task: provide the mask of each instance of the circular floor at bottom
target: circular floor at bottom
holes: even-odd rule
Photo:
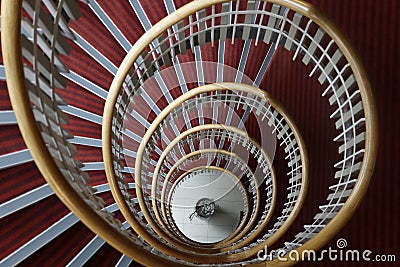
[[[187,237],[194,241],[205,243],[214,243],[225,239],[233,233],[237,228],[246,210],[247,205],[243,190],[236,178],[225,172],[214,170],[204,170],[191,173],[182,179],[175,188],[173,196],[171,199],[171,214],[179,230]],[[212,199],[216,205],[215,213],[208,218],[203,218],[194,214],[198,201],[204,198]]]

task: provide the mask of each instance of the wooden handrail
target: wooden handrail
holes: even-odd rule
[[[166,107],[155,119],[147,130],[138,149],[135,166],[135,174],[136,192],[143,214],[153,230],[163,238],[172,244],[178,247],[183,247],[180,241],[174,240],[168,235],[154,222],[150,213],[147,208],[141,186],[142,186],[141,177],[142,164],[141,160],[145,151],[145,147],[158,127],[167,116],[178,106],[199,94],[204,93],[221,90],[228,90],[245,92],[265,99],[273,108],[280,113],[294,133],[297,142],[299,146],[302,163],[302,179],[300,192],[296,203],[284,225],[279,228],[272,236],[268,238],[269,242],[276,240],[286,232],[291,224],[294,220],[299,212],[303,203],[308,182],[307,175],[307,169],[308,159],[303,140],[297,128],[282,106],[265,92],[253,86],[249,85],[233,83],[216,83],[195,88],[177,98]],[[199,130],[206,130],[210,127],[223,129],[238,133],[236,127],[214,124],[216,125],[201,125],[186,131],[184,135],[180,133],[179,137],[173,140],[164,151],[168,151],[172,147],[182,138]],[[228,262],[234,259],[235,261],[250,257],[258,252],[253,249],[224,257],[220,257],[220,262]],[[121,210],[126,218],[130,212],[124,212],[123,207],[128,205],[123,201],[121,202],[117,201],[118,205],[121,205]],[[157,183],[156,178],[153,176],[152,188],[152,192],[155,192]],[[160,164],[157,164],[153,174],[157,174],[160,168]],[[158,163],[162,162],[166,155],[163,153],[160,157]],[[119,187],[111,187],[112,190],[121,193]],[[105,160],[105,164],[112,165],[111,163]],[[136,222],[131,221],[127,218],[128,222],[133,224]],[[153,207],[156,204],[153,197]],[[191,248],[195,251],[202,251],[200,249],[195,250]]]
[[[170,180],[170,178],[174,172],[182,163],[191,158],[199,155],[212,154],[220,154],[227,155],[232,158],[234,157],[240,160],[236,154],[229,152],[225,150],[213,149],[204,149],[202,150],[198,150],[190,153],[179,159],[171,168],[165,177],[165,181]],[[169,205],[171,197],[172,197],[173,189],[176,185],[176,183],[170,188],[167,199],[166,197],[167,185],[164,181],[164,183],[161,195],[162,206],[161,204],[163,218],[164,217],[166,219],[171,216],[170,209]],[[247,165],[245,166],[251,174],[254,180],[254,175]],[[214,247],[223,241],[211,245],[211,247]],[[197,244],[201,246],[210,247],[209,245],[201,244]],[[166,210],[166,204],[169,207]],[[246,164],[242,161],[244,165]]]
[[[168,196],[168,205],[170,205],[172,197],[172,193],[175,188],[181,180],[191,173],[195,172],[199,170],[215,170],[226,173],[235,178],[240,186],[243,192],[245,192],[247,204],[247,211],[245,216],[243,220],[238,227],[234,232],[224,239],[211,245],[210,247],[215,248],[219,243],[219,245],[227,243],[229,244],[230,239],[238,233],[240,232],[244,225],[246,223],[250,212],[248,200],[248,195],[245,188],[244,187],[240,180],[240,178],[235,175],[230,171],[226,169],[216,166],[198,166],[196,167],[191,169],[187,171],[181,175],[175,180],[173,184],[169,195]],[[173,222],[175,227],[177,228],[175,222]],[[170,209],[168,209],[168,213],[170,214]]]
[[[266,160],[270,170],[273,170],[272,163],[267,155],[262,148],[256,141],[249,137],[246,132],[235,127],[216,124],[210,124],[208,125],[204,125],[198,126],[184,132],[183,132],[168,145],[160,156],[159,160],[154,172],[153,180],[152,184],[157,183],[157,175],[160,168],[162,162],[168,154],[171,149],[181,140],[191,134],[205,130],[218,130],[216,129],[229,131],[247,138],[252,144],[256,146]],[[268,213],[268,221],[272,215],[272,212],[275,206],[276,200],[276,180],[275,173],[271,176],[272,182],[273,192],[272,197],[271,208]],[[254,225],[256,217],[255,216],[248,226],[239,234],[229,241],[231,243],[235,242],[244,236],[249,229]],[[172,173],[173,169],[171,168],[164,181],[164,185],[162,191],[162,195],[165,194],[166,186]],[[156,194],[155,190],[152,190],[153,207],[156,203]],[[256,210],[258,211],[261,204],[259,198],[258,199]],[[256,185],[258,189],[259,185],[257,180]],[[161,216],[157,219],[162,221]],[[157,216],[157,206],[155,209]]]
[[[320,247],[328,241],[327,236],[331,237],[341,228],[354,212],[356,207],[366,191],[373,169],[377,151],[377,143],[373,141],[377,139],[377,127],[376,110],[371,90],[365,71],[351,46],[345,37],[337,28],[337,27],[311,5],[300,1],[287,1],[270,1],[270,2],[283,5],[312,19],[332,37],[338,45],[349,62],[355,74],[365,108],[364,112],[366,119],[366,132],[367,134],[366,151],[362,165],[361,171],[358,176],[357,184],[352,193],[351,197],[347,200],[345,205],[339,212],[340,216],[336,216],[334,220],[335,223],[331,222],[323,232],[318,234],[311,240],[306,243],[311,244],[316,247]],[[173,21],[169,24],[165,25],[167,28],[187,15],[185,12],[191,12],[186,10],[181,13],[177,13]],[[154,30],[159,34],[163,31],[161,29]],[[204,2],[205,4],[197,9],[198,10],[208,5]],[[146,42],[145,38],[141,44],[142,45]],[[162,21],[161,25],[162,27],[165,21]],[[126,63],[130,60],[135,60],[131,57]],[[115,86],[116,90],[118,90],[118,86]],[[219,3],[224,1],[216,1]],[[340,217],[343,219],[338,219]]]

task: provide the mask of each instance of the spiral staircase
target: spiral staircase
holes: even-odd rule
[[[333,23],[309,3],[295,0],[249,1],[145,1],[3,0],[1,4],[2,68],[8,83],[1,81],[3,95],[7,85],[11,102],[2,99],[1,125],[4,144],[0,151],[2,181],[3,193],[0,207],[2,222],[20,230],[27,224],[38,225],[33,231],[18,231],[18,235],[4,234],[0,265],[10,266],[31,261],[57,264],[59,259],[45,260],[49,246],[55,246],[72,256],[63,265],[78,266],[89,262],[96,253],[109,252],[115,265],[139,264],[149,266],[290,266],[299,262],[288,257],[288,251],[320,250],[349,221],[366,192],[374,167],[377,150],[377,121],[374,101],[366,73],[350,43]],[[236,189],[238,209],[229,211],[235,219],[230,232],[213,242],[201,242],[190,237],[185,226],[191,225],[187,210],[210,229],[214,218],[229,204],[228,195]],[[206,191],[198,185],[189,192],[194,203],[180,205],[179,192],[205,176],[210,177]],[[260,259],[260,252],[266,248],[280,251],[284,261],[276,253]],[[283,89],[281,84],[292,78],[297,81]],[[317,136],[314,141],[303,137],[304,132]],[[74,233],[72,239],[66,242],[67,232]],[[290,94],[298,96],[295,100],[287,100]],[[298,73],[297,77],[289,77],[287,73]]]

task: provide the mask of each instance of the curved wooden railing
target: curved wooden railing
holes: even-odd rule
[[[156,118],[146,132],[146,134],[141,143],[136,156],[137,159],[135,169],[135,177],[141,177],[139,174],[153,173],[152,183],[152,193],[147,194],[152,196],[153,207],[156,207],[156,193],[163,190],[157,190],[158,183],[156,174],[160,172],[162,161],[171,153],[171,149],[188,136],[202,130],[220,130],[228,133],[228,139],[236,140],[249,150],[258,155],[258,162],[263,166],[272,166],[268,163],[267,156],[259,157],[264,152],[256,153],[263,150],[259,147],[252,148],[250,138],[245,134],[238,135],[239,137],[234,136],[242,131],[235,130],[232,126],[215,124],[198,126],[181,133],[178,137],[171,141],[160,156],[154,170],[142,170],[142,164],[149,165],[149,158],[141,158],[145,150],[147,156],[151,154],[151,151],[154,144],[147,148],[147,144],[150,140],[155,144],[158,138],[153,138],[154,133],[163,132],[157,128],[161,123],[174,113],[179,106],[195,96],[209,92],[231,90],[237,94],[241,92],[243,99],[251,100],[250,103],[242,102],[259,110],[259,116],[268,119],[271,125],[274,125],[272,131],[276,131],[279,138],[288,135],[287,142],[292,145],[286,149],[290,159],[296,155],[291,164],[289,164],[292,169],[289,178],[297,177],[301,179],[293,179],[289,183],[288,190],[294,190],[292,194],[288,196],[288,205],[276,225],[276,229],[271,232],[272,236],[283,235],[288,228],[288,226],[281,228],[285,221],[287,226],[291,224],[300,210],[302,202],[306,194],[300,193],[305,191],[307,184],[306,167],[307,157],[305,153],[305,148],[298,130],[280,105],[268,95],[254,87],[247,85],[228,83],[223,83],[219,84],[213,84],[193,89],[179,97],[167,106]],[[178,243],[169,237],[164,233],[160,224],[157,224],[157,219],[154,212],[151,208],[146,193],[147,184],[146,180],[136,180],[136,191],[141,209],[147,221],[158,234],[176,246]],[[248,257],[257,253],[255,249],[249,251],[246,248],[242,239],[233,245],[237,254],[230,256],[230,247],[224,248],[221,256],[225,254],[229,256],[225,258],[218,258],[219,262],[225,261],[230,261],[235,257],[236,260]],[[129,196],[125,201],[119,204],[124,215],[132,225],[137,225],[135,218],[131,214],[136,212],[128,207]],[[253,238],[264,229],[260,228],[251,233]],[[272,238],[268,236],[258,240],[263,244]],[[213,254],[205,257],[206,260],[220,255],[214,252]],[[184,251],[188,244],[178,245]],[[121,188],[118,188],[117,194],[126,195],[121,192]],[[192,247],[187,252],[199,251]],[[162,246],[161,244],[151,243],[155,246]],[[191,110],[186,107],[181,110]],[[300,167],[295,163],[300,161]],[[218,136],[217,131],[212,134]],[[206,138],[209,135],[201,135]],[[278,112],[283,112],[280,116]]]
[[[257,29],[264,29],[264,39],[255,41],[274,42],[275,47],[282,44],[286,49],[295,51],[294,58],[302,56],[304,64],[315,64],[310,76],[318,70],[321,74],[319,80],[321,84],[328,84],[322,95],[331,94],[330,104],[340,103],[338,107],[331,117],[341,117],[336,123],[336,127],[343,130],[342,134],[338,136],[337,141],[343,136],[344,147],[354,147],[353,151],[344,151],[344,160],[335,166],[342,166],[342,170],[337,172],[336,177],[348,175],[361,170],[361,162],[357,165],[354,160],[362,154],[366,155],[367,163],[369,154],[364,154],[365,150],[356,150],[356,144],[369,132],[373,137],[376,133],[374,126],[374,116],[371,96],[369,91],[368,84],[360,81],[359,65],[350,50],[348,45],[343,43],[343,38],[338,37],[338,32],[332,25],[328,24],[323,16],[315,17],[316,11],[310,6],[285,2],[289,8],[296,13],[290,13],[291,20],[288,16],[289,12],[279,16],[266,13],[270,17],[267,27]],[[210,28],[211,36],[219,29],[219,38],[223,38],[227,32],[224,28],[224,23],[228,24],[224,18],[228,13],[224,13],[224,4],[222,5],[221,14],[217,14],[217,8],[213,9],[211,15],[207,16],[204,8],[215,3],[204,2],[184,7],[176,13],[174,17],[170,17],[160,22],[158,27],[151,29],[147,34],[128,55],[122,65],[121,76],[117,75],[111,88],[112,95],[109,99],[111,104],[105,110],[105,115],[110,112],[119,92],[128,69],[130,65],[149,77],[157,67],[155,62],[164,60],[168,56],[183,52],[187,49],[186,40],[193,38],[191,44],[194,45],[196,36],[199,46],[205,41],[207,19],[214,27]],[[288,242],[286,249],[303,248],[302,243],[312,244],[314,240],[324,240],[323,233],[330,229],[339,229],[338,225],[330,223],[333,213],[337,212],[338,203],[344,203],[355,182],[350,179],[344,177],[338,182],[338,186],[331,186],[336,192],[328,196],[328,205],[322,205],[323,213],[317,215],[314,224],[319,227],[306,226],[306,232],[300,233],[293,242]],[[172,37],[171,33],[177,34],[177,40],[168,39],[170,48],[163,46],[163,42],[159,37],[162,33]],[[151,44],[148,48],[149,53],[145,55],[140,52],[158,38],[160,43],[159,48]],[[183,19],[191,14],[196,14],[197,22],[186,23]],[[242,39],[245,32],[251,30],[251,26],[244,24],[238,24],[242,29]],[[141,172],[135,165],[135,177],[140,185]],[[272,1],[271,11],[280,9],[276,2]],[[138,77],[133,79],[139,86],[145,82]],[[352,96],[359,94],[366,103],[362,103]],[[215,17],[221,17],[220,25],[215,25]],[[156,48],[163,50],[161,56],[157,57]],[[191,35],[185,38],[186,29],[190,29]],[[251,17],[251,12],[247,10],[241,13]],[[283,22],[276,27],[276,20],[280,18]],[[349,158],[356,168],[348,166]],[[358,119],[361,113],[368,119]],[[362,125],[372,117],[372,123]],[[197,26],[198,32],[193,31],[193,24]],[[343,205],[344,209],[339,209],[346,214],[346,205]],[[135,86],[132,87],[131,94],[135,94]],[[327,226],[321,231],[321,223]],[[329,211],[330,207],[334,207],[334,212]],[[170,47],[179,47],[178,51],[174,49]],[[251,24],[251,19],[246,21],[246,23]],[[258,243],[257,248],[263,248]],[[169,60],[163,61],[168,65]],[[312,19],[303,19],[305,16]],[[151,126],[146,133],[152,130]],[[359,81],[358,86],[353,86]],[[111,138],[107,134],[106,139]],[[149,213],[147,219],[151,219]],[[352,72],[352,68],[357,70]],[[153,182],[153,186],[157,185]],[[336,200],[335,204],[332,200]]]
[[[254,141],[247,137],[246,133],[237,129],[230,127],[218,125],[211,124],[209,125],[204,125],[192,128],[193,129],[183,132],[166,147],[161,156],[155,169],[153,177],[153,185],[158,183],[158,175],[162,165],[164,162],[166,157],[177,144],[183,139],[193,134],[206,130],[222,129],[228,132],[232,131],[232,133],[244,136],[254,145]],[[159,191],[156,187],[155,190],[152,190],[152,200],[156,217],[160,222],[163,222],[158,213],[158,209],[156,192]],[[243,230],[241,234],[238,235],[229,242],[233,242],[241,238],[246,232],[255,222],[255,213],[251,214],[251,219],[248,226]],[[257,193],[257,199],[254,204],[254,211],[258,210],[261,203],[258,189],[259,185],[257,180],[255,177],[253,178]],[[266,155],[259,146],[255,145],[262,154],[262,159],[267,162],[268,168],[270,169],[271,163]],[[170,181],[170,175],[167,174],[163,182],[162,194],[165,192],[166,186]],[[275,180],[273,175],[272,178],[272,186],[275,186]],[[274,203],[275,194],[271,197],[273,198],[272,203]],[[161,202],[165,201],[164,200],[162,195],[161,196]],[[215,137],[218,137],[218,133],[215,133]],[[269,208],[270,207],[267,202],[266,206]],[[199,152],[205,151],[207,150],[199,150]],[[169,170],[173,171],[174,167]],[[272,190],[276,193],[276,191]]]
[[[238,176],[234,174],[230,171],[224,168],[216,166],[208,166],[210,165],[203,166],[197,165],[197,166],[185,172],[178,177],[177,178],[172,186],[171,190],[175,191],[175,189],[179,188],[178,184],[183,180],[187,179],[194,174],[199,172],[203,172],[208,173],[206,172],[216,171],[227,174],[232,177],[233,177],[237,180],[236,187],[238,187],[242,195],[244,204],[245,202],[246,211],[242,221],[241,221],[236,229],[228,236],[222,240],[218,242],[213,243],[214,247],[223,244],[228,244],[232,243],[231,239],[233,239],[237,234],[242,232],[242,228],[246,225],[248,226],[249,222],[250,206],[249,200],[252,199],[248,195],[247,191],[243,184]],[[197,242],[193,242],[193,244],[198,245],[204,245],[203,243]],[[174,205],[169,200],[168,204],[170,206]],[[184,236],[184,240],[187,238],[184,233],[180,232]],[[179,230],[176,226],[176,222],[173,222],[174,225],[179,232]],[[252,214],[254,214],[254,206]],[[172,195],[170,199],[171,201]]]
[[[249,179],[248,184],[256,183],[256,178],[253,172],[246,164],[247,163],[233,153],[225,150],[211,149],[205,149],[189,153],[182,158],[172,166],[165,178],[166,181],[175,176],[180,176],[175,179],[170,187],[169,191],[167,191],[167,183],[164,183],[163,189],[161,195],[161,201],[163,204],[161,207],[163,217],[172,227],[173,231],[178,232],[179,230],[171,214],[171,208],[176,188],[179,188],[179,184],[190,174],[191,174],[197,170],[195,169],[200,167],[200,170],[207,170],[206,166],[196,166],[195,168],[191,168],[187,165],[185,163],[195,159],[199,159],[202,157],[216,156],[217,159],[225,158],[225,159],[234,161],[239,163],[241,167],[247,170],[244,172],[240,172],[236,174],[225,165],[223,169],[229,170],[238,180],[242,187],[246,182],[242,183],[241,180],[244,176]],[[247,189],[243,189],[244,196],[243,197],[247,203],[247,210],[243,219],[234,232],[227,238],[214,244],[213,247],[220,245],[220,244],[225,245],[229,242],[235,242],[231,240],[239,234],[244,225],[248,224],[248,220],[249,214],[253,215],[258,210],[259,200],[254,201],[252,211],[250,212]],[[257,186],[254,190],[252,187],[248,187],[249,193],[253,194],[252,198],[256,197],[258,200],[260,197],[260,191]],[[178,170],[184,166],[183,170],[190,169],[181,174]],[[269,209],[273,210],[273,206],[266,205]],[[181,232],[181,238],[185,238],[184,234]],[[220,166],[216,166],[214,167],[223,168]]]

